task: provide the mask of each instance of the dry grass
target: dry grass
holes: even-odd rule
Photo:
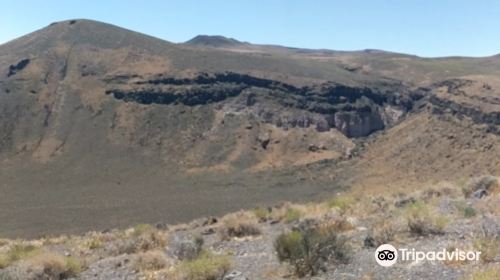
[[[474,246],[477,250],[481,251],[481,255],[480,256],[482,261],[486,263],[489,263],[495,261],[496,257],[500,255],[500,239],[497,237],[485,237],[477,239],[474,242]]]
[[[266,222],[271,217],[271,213],[268,209],[260,207],[256,207],[258,208],[254,208],[253,211],[254,215],[256,216],[260,223],[261,222]]]
[[[152,251],[139,253],[134,261],[133,266],[136,270],[143,272],[150,271],[157,271],[163,269],[168,266],[168,261],[165,254],[162,251],[156,250]]]
[[[15,244],[4,253],[0,254],[0,269],[5,268],[9,266],[13,263],[22,260],[31,256],[36,253],[39,249],[35,246],[33,245],[19,244]]]
[[[167,236],[166,232],[157,229],[150,225],[145,225],[141,224],[128,231],[124,237],[119,247],[118,253],[121,254],[125,253],[130,254],[139,252],[143,252],[165,247],[167,243]]]
[[[394,240],[395,240],[397,234],[400,230],[399,226],[392,220],[390,219],[384,219],[374,224],[372,231],[372,236],[374,239],[377,245],[379,245],[389,243]]]
[[[203,252],[197,259],[190,261],[183,262],[178,269],[178,274],[177,279],[190,280],[210,280],[221,279],[228,273],[231,268],[231,262],[227,256],[215,255],[211,253],[207,252]]]
[[[482,190],[486,191],[489,195],[493,194],[497,194],[500,193],[500,181],[497,177],[491,176],[483,176],[481,177],[474,178],[470,180],[469,181],[469,182],[462,187],[462,190],[465,197],[470,197],[475,191]]]
[[[328,225],[320,225],[322,226],[308,228],[298,231],[292,231],[284,233],[277,237],[274,246],[280,262],[288,262],[294,267],[296,276],[302,277],[309,275],[315,275],[321,270],[326,269],[323,264],[330,261],[347,263],[351,255],[351,249],[348,245],[343,237],[338,236],[336,229]]]
[[[240,211],[235,213],[224,216],[221,220],[222,224],[219,231],[221,238],[225,240],[229,239],[233,237],[240,237],[260,235],[261,231],[259,225],[258,226],[259,221],[256,216],[252,213],[247,211]]]
[[[333,198],[327,202],[328,206],[332,208],[337,208],[343,214],[347,213],[350,209],[354,207],[356,203],[356,199],[354,199],[354,197],[347,195],[342,195]]]
[[[497,266],[492,266],[488,268],[483,268],[477,269],[468,277],[463,278],[463,280],[497,280],[499,279],[500,271],[500,266],[496,265]]]
[[[449,221],[447,217],[438,213],[428,205],[418,201],[415,203],[413,203],[407,206],[405,210],[405,214],[410,232],[417,235],[443,234],[446,227]]]
[[[100,236],[96,236],[91,238],[85,242],[85,247],[91,250],[99,249],[104,247],[104,243],[101,237]]]
[[[447,266],[453,267],[457,267],[465,265],[470,261],[466,260],[463,260],[455,259],[449,260],[447,259],[441,262]],[[447,253],[448,252],[452,252],[458,248],[462,249],[462,250],[466,249],[463,247],[465,246],[451,245],[446,248]]]
[[[74,258],[70,257],[65,257],[56,253],[51,252],[47,251],[41,251],[26,259],[23,264],[27,272],[35,271],[39,271],[39,275],[44,275],[39,279],[65,279],[77,276],[81,271],[81,266],[78,260]]]

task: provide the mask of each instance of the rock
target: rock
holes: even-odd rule
[[[363,137],[368,135],[375,131],[383,129],[385,126],[383,121],[381,117],[377,112],[361,111],[349,111],[347,112],[339,112],[335,113],[334,118],[334,123],[335,127],[345,135],[350,138]]]
[[[10,65],[9,67],[9,71],[7,75],[7,77],[13,76],[14,75],[18,72],[25,68],[30,62],[30,59],[23,59],[20,61],[15,65]]]
[[[217,231],[213,228],[208,228],[204,230],[200,233],[203,235],[210,235],[215,233]]]
[[[244,276],[243,276],[242,272],[236,271],[234,271],[226,275],[223,279],[224,280],[248,280],[248,278]]]
[[[403,198],[396,201],[395,204],[396,207],[401,208],[407,206],[408,204],[412,204],[416,202],[417,200],[413,197],[409,197],[411,198]]]
[[[203,223],[202,226],[212,225],[217,223],[218,221],[219,220],[215,217],[211,217],[207,218]]]
[[[309,151],[313,152],[317,152],[321,150],[327,150],[327,149],[324,145],[320,144],[319,145],[315,144],[310,144],[308,148]]]
[[[480,189],[472,193],[472,197],[480,199],[488,195],[488,192],[484,189]]]
[[[364,239],[364,247],[368,248],[372,248],[376,247],[376,243],[375,239],[371,236],[370,235],[368,236]]]
[[[159,222],[155,224],[155,228],[161,230],[166,230],[168,229],[168,225],[167,224],[162,222]]]
[[[469,194],[468,197],[472,197],[480,199],[488,195],[495,188],[499,188],[499,182],[497,178],[493,176],[485,176],[476,178],[470,180],[465,189],[468,194]]]
[[[260,144],[263,149],[267,149],[267,147],[270,142],[271,138],[269,133],[263,133],[265,134],[260,134],[257,139],[257,140]]]

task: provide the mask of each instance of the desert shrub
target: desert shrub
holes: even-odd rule
[[[333,198],[327,202],[328,206],[331,208],[337,208],[339,209],[341,213],[345,213],[350,209],[352,208],[356,201],[353,197],[343,195],[345,196],[338,196]]]
[[[13,263],[20,260],[24,259],[34,254],[38,249],[38,248],[32,245],[16,244],[15,243],[8,251],[4,253],[0,254],[0,269],[3,268],[7,267]]]
[[[0,269],[3,269],[9,266],[10,264],[9,260],[8,259],[4,254],[0,254]]]
[[[241,237],[258,235],[261,233],[256,216],[249,212],[241,211],[236,213],[230,214],[226,216],[222,219],[222,225],[220,229],[220,234],[223,239],[228,239],[234,237]]]
[[[378,223],[377,223],[373,226],[372,235],[374,242],[375,240],[376,246],[383,244],[389,243],[394,240],[395,237],[398,231],[397,225],[393,222],[389,220],[384,219],[384,220]]]
[[[253,211],[254,215],[256,216],[259,221],[260,222],[264,222],[268,220],[270,216],[270,212],[266,209],[261,207],[256,207],[258,208],[254,208]]]
[[[468,201],[461,199],[463,200],[458,200],[453,203],[459,215],[465,217],[465,218],[469,218],[473,217],[477,214],[476,209],[471,206],[466,202]]]
[[[330,227],[312,227],[301,230],[296,230],[279,235],[275,241],[274,246],[278,257],[281,262],[289,262],[294,268],[297,276],[302,277],[308,275],[315,275],[321,270],[325,270],[325,262],[333,260],[346,263],[350,257],[350,248],[347,244],[345,239],[338,236],[336,232]]]
[[[194,260],[188,261],[183,262],[180,266],[179,270],[180,270],[181,279],[190,280],[216,280],[221,279],[228,273],[231,268],[231,262],[227,256],[215,255],[211,253],[207,252],[202,252],[198,258]]]
[[[491,237],[487,237],[479,238],[474,241],[474,247],[481,252],[481,253],[480,257],[483,262],[487,263],[495,261],[496,257],[500,255],[500,238],[496,237]]]
[[[134,261],[133,265],[136,270],[141,271],[155,271],[160,270],[166,267],[168,263],[165,254],[161,251],[154,250],[156,251],[151,251],[147,252],[139,253]]]
[[[81,265],[76,259],[71,257],[67,257],[51,252],[43,251],[36,254],[26,260],[26,270],[34,272],[33,279],[65,279],[74,277],[78,275],[81,271]]]
[[[148,233],[155,230],[155,229],[152,225],[148,224],[138,224],[133,227],[133,233],[138,236],[139,235],[141,235],[145,233]]]
[[[470,218],[476,216],[476,211],[473,207],[469,206],[468,206],[463,209],[463,214],[465,218]]]
[[[100,237],[94,236],[96,237],[93,237],[87,241],[85,243],[85,247],[91,250],[93,250],[101,248],[104,246],[103,242]]]
[[[493,176],[481,176],[483,177],[474,178],[470,180],[469,181],[462,189],[463,193],[465,197],[469,197],[475,192],[479,190],[483,190],[489,193],[491,193],[497,191],[500,189],[500,185],[498,180],[499,179]]]
[[[288,207],[286,210],[285,214],[283,219],[285,223],[291,223],[300,220],[300,219],[303,215],[303,214],[299,209],[291,207]]]
[[[149,225],[139,225],[133,228],[132,233],[128,235],[123,237],[121,243],[118,247],[118,254],[131,254],[139,252],[143,252],[159,248],[165,247],[167,242],[167,238],[165,233]]]
[[[183,238],[180,240],[176,240],[172,242],[171,246],[170,246],[173,250],[174,255],[181,261],[188,260],[192,260],[198,257],[202,251],[202,248],[204,243],[204,239],[200,236],[192,237]]]
[[[428,205],[418,201],[407,206],[406,211],[406,216],[409,229],[413,234],[421,235],[436,234],[443,234],[445,228],[449,221],[448,218],[443,215],[436,213],[430,209]]]
[[[471,278],[464,278],[464,280],[466,279],[477,280],[497,280],[500,274],[500,266],[494,266],[487,268],[474,271],[470,277]]]

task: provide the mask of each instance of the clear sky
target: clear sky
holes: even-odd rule
[[[428,56],[447,56],[451,55],[484,56],[500,53],[500,0],[338,0],[211,0],[134,1],[120,0],[92,0],[80,1],[47,0],[41,1],[5,0],[0,3],[0,44],[57,21],[74,18],[87,18],[106,22],[175,42],[185,41],[199,34],[222,35],[254,43],[277,44],[298,47],[343,50],[378,49]]]

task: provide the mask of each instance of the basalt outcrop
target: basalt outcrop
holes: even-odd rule
[[[105,93],[119,100],[144,104],[181,104],[189,106],[204,105],[214,103],[221,103],[220,107],[227,111],[246,112],[258,117],[263,121],[286,129],[296,127],[308,127],[313,126],[319,131],[327,131],[333,127],[349,137],[363,137],[396,123],[408,112],[412,109],[414,103],[423,97],[422,93],[417,91],[411,91],[400,84],[386,85],[386,89],[348,86],[330,82],[310,86],[298,87],[278,81],[254,77],[249,75],[230,72],[212,74],[202,73],[190,78],[163,77],[162,74],[150,79],[137,80],[137,78],[125,79],[121,77],[108,77],[108,80],[120,82],[111,86]]]

